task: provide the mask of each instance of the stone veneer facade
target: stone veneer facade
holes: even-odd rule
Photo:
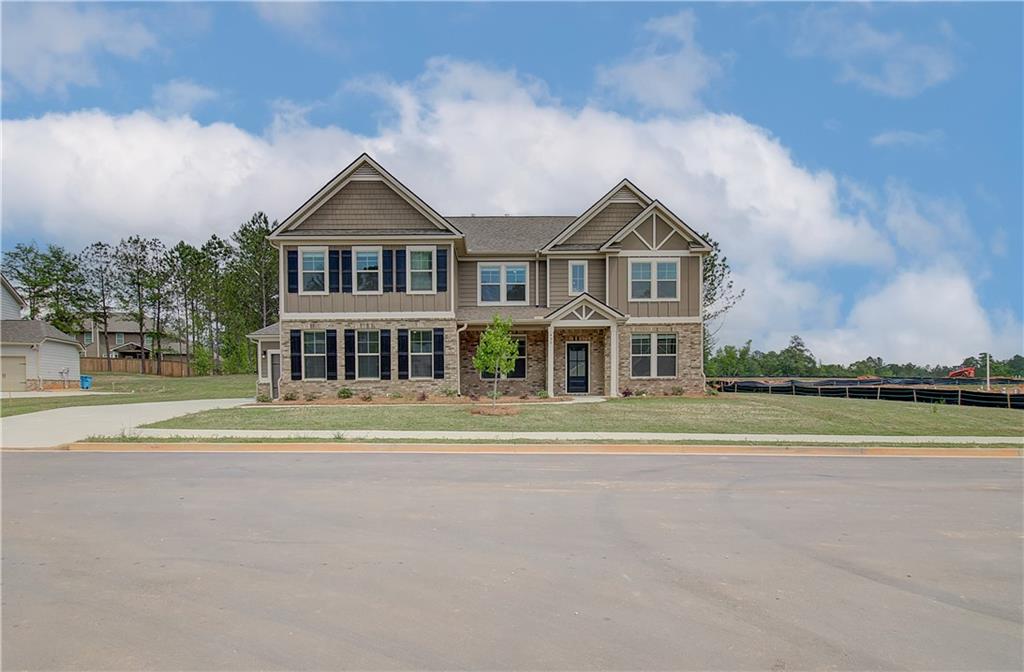
[[[421,393],[440,394],[448,390],[457,391],[457,378],[458,362],[456,343],[456,325],[454,321],[442,320],[365,320],[347,322],[343,321],[312,320],[308,321],[289,321],[281,323],[281,376],[280,391],[281,399],[293,392],[300,401],[312,394],[320,398],[335,398],[340,389],[349,388],[356,397],[366,393],[377,396],[398,393],[408,397]],[[338,380],[321,381],[291,380],[290,333],[293,329],[307,330],[336,329],[338,333]],[[422,329],[445,328],[445,377],[441,379],[398,379],[397,331],[399,329]],[[391,380],[344,380],[344,329],[369,330],[391,329]],[[257,389],[266,389],[269,395],[268,385]]]
[[[547,334],[546,330],[525,330],[519,331],[512,329],[513,335],[525,335],[527,339],[526,355],[527,359],[526,378],[501,380],[498,384],[498,393],[517,397],[526,394],[535,395],[540,391],[546,389],[546,352]],[[466,330],[460,335],[461,379],[461,393],[482,396],[488,395],[493,390],[493,381],[483,379],[473,366],[472,360],[483,330]]]
[[[577,329],[556,327],[554,337],[554,356],[553,379],[554,395],[559,396],[566,394],[566,343],[576,341],[584,341],[589,343],[589,395],[604,396],[610,388],[610,369],[606,363],[607,351],[605,338],[609,338],[610,327]]]
[[[620,395],[626,388],[635,393],[659,394],[672,394],[680,387],[687,394],[704,394],[706,380],[703,372],[702,327],[699,323],[679,324],[649,325],[625,325],[619,328],[619,379],[618,383]],[[631,334],[646,333],[654,334],[675,333],[677,337],[677,361],[676,378],[632,378],[630,374]]]

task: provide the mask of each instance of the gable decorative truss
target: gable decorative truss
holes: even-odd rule
[[[383,182],[446,235],[463,236],[462,232],[389,173],[368,154],[364,153],[327,183],[301,206],[284,220],[270,235],[269,239],[276,239],[298,226],[348,184],[355,181],[370,181]]]
[[[539,250],[543,252],[549,251],[558,244],[562,243],[582,228],[608,205],[612,203],[636,203],[642,206],[648,206],[653,200],[627,179],[623,179],[585,212],[572,222],[555,237]]]
[[[544,319],[555,323],[563,320],[588,322],[601,321],[622,322],[629,317],[587,293],[582,293],[545,316]]]
[[[599,251],[607,251],[632,233],[652,251],[660,250],[673,236],[678,235],[691,244],[690,250],[698,252],[711,252],[711,245],[701,236],[673,213],[659,201],[655,200],[600,247]],[[653,216],[654,224],[651,232],[652,240],[647,239],[636,229],[644,222]],[[669,224],[671,229],[668,235],[658,237],[657,221],[663,221]],[[694,242],[698,247],[693,247]]]

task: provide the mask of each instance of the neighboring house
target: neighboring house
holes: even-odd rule
[[[152,333],[155,329],[155,323],[147,317],[144,323],[145,333],[140,333],[138,323],[128,315],[121,313],[115,313],[110,316],[107,327],[111,357],[132,359],[149,358],[157,345]],[[86,319],[83,323],[83,330],[75,336],[84,347],[85,357],[105,357],[104,334],[102,322]],[[160,343],[164,361],[185,361],[185,342],[165,333]]]
[[[6,319],[11,298],[21,301],[21,308],[25,303],[4,278],[2,304],[4,318],[0,323],[0,391],[14,391],[37,390],[60,387],[79,388],[79,371],[80,347],[75,339],[42,320]]]
[[[0,294],[0,319],[5,320],[15,320],[20,319],[22,313],[28,306],[27,302],[21,296],[13,285],[0,273],[0,285],[2,285],[2,294]]]
[[[333,395],[342,387],[374,393],[456,392],[486,394],[490,383],[472,368],[472,357],[481,334],[495,314],[512,320],[522,356],[501,390],[511,393],[621,395],[626,389],[655,393],[703,391],[701,284],[703,259],[711,246],[676,215],[624,179],[580,215],[528,217],[510,216],[443,217],[364,153],[285,220],[268,237],[280,253],[280,322],[249,335],[259,346],[259,392],[275,397],[288,393]]]

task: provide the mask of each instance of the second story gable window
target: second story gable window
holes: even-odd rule
[[[569,279],[569,295],[577,295],[587,292],[587,278],[588,262],[585,260],[568,261]]]
[[[382,272],[381,257],[382,251],[380,247],[361,247],[355,246],[353,250],[355,279],[353,285],[355,294],[382,294]]]
[[[321,294],[327,291],[326,275],[326,260],[327,252],[326,248],[303,248],[300,255],[301,263],[301,294]]]
[[[526,304],[528,293],[528,267],[526,263],[499,263],[494,264],[479,264],[478,269],[478,303],[482,305],[491,304]]]
[[[629,265],[630,289],[630,301],[670,301],[678,299],[678,286],[679,264],[677,259],[664,260],[648,259],[631,259]]]
[[[435,293],[435,260],[436,248],[432,246],[414,247],[407,247],[409,260],[408,275],[408,293]]]
[[[116,332],[115,335],[115,345],[119,346],[125,344],[125,334],[122,332]]]

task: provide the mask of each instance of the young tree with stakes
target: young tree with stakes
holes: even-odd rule
[[[482,375],[487,374],[493,378],[492,407],[496,404],[497,392],[497,385],[499,377],[506,376],[514,370],[519,351],[517,342],[511,336],[512,323],[496,315],[491,323],[483,333],[473,357],[473,366]]]

